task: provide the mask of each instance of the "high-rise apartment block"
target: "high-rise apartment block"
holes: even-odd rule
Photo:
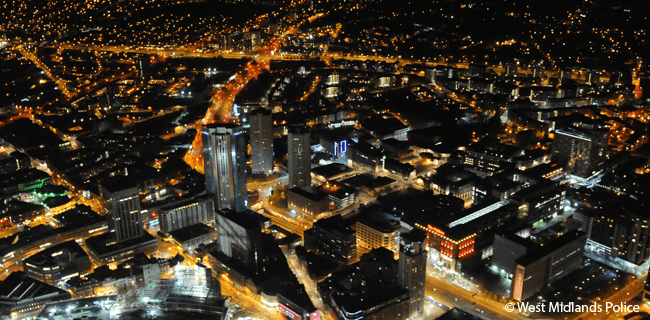
[[[240,211],[245,209],[247,205],[247,198],[245,164],[246,141],[241,127],[233,124],[213,124],[202,127],[203,150],[206,190],[215,196],[215,210],[230,209],[236,211]]]
[[[108,212],[108,218],[109,228],[114,231],[114,237],[117,242],[126,241],[140,236],[144,233],[141,218],[141,212],[139,193],[139,188],[136,180],[129,177],[118,177],[102,183],[100,189],[104,207]]]
[[[311,175],[310,132],[305,128],[293,128],[288,134],[288,160],[289,182],[289,188],[296,187],[308,190],[311,189]]]
[[[257,109],[250,113],[250,125],[251,147],[252,171],[253,174],[271,174],[273,171],[273,129],[272,114],[270,110],[262,109]]]
[[[425,285],[426,277],[427,255],[426,246],[427,236],[425,232],[421,230],[415,229],[414,230],[402,236],[400,240],[400,247],[398,264],[397,281],[400,287],[406,289],[409,293],[409,318],[414,319],[424,310]]]
[[[213,224],[215,219],[214,206],[214,197],[209,194],[203,194],[205,195],[183,201],[174,203],[163,207],[157,210],[160,223],[160,230],[166,233],[193,225],[200,223],[207,224]]]
[[[558,163],[564,167],[564,171],[579,177],[586,178],[591,176],[602,167],[602,162],[606,159],[607,153],[607,145],[608,131],[596,129],[590,130],[586,128],[569,127],[556,130],[554,135],[553,152],[553,156]]]

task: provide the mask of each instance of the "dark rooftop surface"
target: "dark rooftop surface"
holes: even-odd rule
[[[33,279],[23,272],[19,271],[18,272],[14,272],[7,277],[4,281],[0,282],[0,301],[19,301],[29,299],[35,299],[53,294],[60,295],[65,295],[69,296],[68,292],[46,284],[37,280]]]
[[[112,193],[121,191],[130,188],[136,187],[137,183],[136,178],[132,176],[118,176],[111,178],[101,182],[101,186],[107,190]]]
[[[144,244],[156,239],[148,233],[144,232],[142,236],[124,241],[120,242],[114,242],[111,233],[106,233],[101,235],[86,239],[86,246],[90,249],[94,250],[98,256],[100,256],[114,252],[118,252],[121,250],[140,244]]]
[[[543,245],[536,245],[532,248],[528,248],[529,252],[525,255],[515,261],[523,266],[526,266],[540,259],[556,250],[581,237],[585,235],[585,233],[581,231],[571,231]]]
[[[347,173],[352,172],[355,170],[343,164],[337,163],[333,163],[324,166],[316,167],[312,169],[312,173],[317,174],[324,177],[324,178],[329,179],[332,177],[342,173]]]
[[[249,209],[244,210],[239,212],[235,212],[231,210],[225,210],[217,211],[216,214],[224,216],[224,217],[248,230],[253,230],[260,229],[262,225],[269,221],[269,219],[257,212],[253,210]]]
[[[55,266],[70,261],[70,256],[74,259],[81,257],[87,254],[76,241],[72,240],[51,247],[24,260],[24,263],[30,263],[41,267],[50,265]],[[69,254],[57,254],[63,251],[67,251]]]
[[[288,189],[288,191],[289,191],[307,199],[314,201],[320,201],[327,197],[326,196],[326,195],[320,192],[314,193],[307,191],[297,187],[296,187]]]
[[[440,320],[483,320],[479,317],[477,317],[456,308],[455,308],[446,312],[441,316],[435,319]]]
[[[339,232],[344,235],[350,235],[356,232],[350,227],[351,225],[351,221],[346,221],[341,215],[336,215],[329,218],[319,220],[315,222],[313,226],[326,230],[331,231],[335,230]]]
[[[169,232],[170,236],[180,242],[183,242],[215,231],[214,229],[206,225],[201,223],[189,226],[176,230]]]

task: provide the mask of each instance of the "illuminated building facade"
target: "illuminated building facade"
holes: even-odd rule
[[[322,193],[312,193],[299,188],[289,188],[286,193],[288,209],[297,213],[304,215],[305,217],[314,218],[318,215],[328,210],[329,206],[329,197]]]
[[[367,251],[382,247],[391,251],[395,254],[395,258],[398,258],[400,231],[399,233],[400,225],[399,221],[390,219],[386,217],[383,214],[375,217],[368,215],[361,217],[357,223],[357,231],[356,229],[358,247],[365,249]]]
[[[250,113],[250,125],[251,147],[252,171],[253,174],[271,174],[273,171],[273,127],[272,114],[270,110],[261,109],[257,109]]]
[[[211,195],[207,194],[189,200],[172,204],[161,208],[157,210],[159,218],[161,231],[167,233],[171,231],[179,229],[196,224],[201,223],[210,225],[214,223],[214,199]]]
[[[310,134],[308,130],[304,128],[293,128],[288,134],[288,157],[289,185],[290,188],[296,187],[308,190],[311,188],[311,157]]]
[[[588,223],[587,230],[589,239],[588,242],[590,250],[604,256],[608,256],[612,258],[619,258],[632,263],[639,265],[647,261],[650,256],[650,222],[644,209],[640,208],[635,208],[630,205],[608,205],[605,208],[592,211],[588,215]]]
[[[202,127],[203,151],[206,191],[215,195],[215,210],[228,209],[236,211],[244,210],[247,206],[246,174],[245,171],[246,161],[245,157],[246,147],[246,143],[242,128],[240,126],[229,124],[215,124]]]
[[[466,233],[459,233],[457,228],[454,233],[458,233],[461,235],[449,234],[441,229],[430,225],[424,226],[417,223],[415,225],[419,228],[428,232],[427,236],[428,240],[428,246],[438,251],[440,260],[453,270],[459,270],[460,266],[459,259],[460,259],[473,253],[477,233],[471,233],[466,236],[462,236]]]

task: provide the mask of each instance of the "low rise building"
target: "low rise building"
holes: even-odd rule
[[[4,318],[25,319],[35,317],[47,303],[56,301],[67,300],[71,298],[70,293],[66,291],[44,283],[34,279],[22,272],[13,272],[4,280],[0,282],[0,314]]]
[[[70,278],[84,274],[90,271],[92,267],[89,256],[76,241],[68,241],[49,248],[22,261],[23,267],[26,273],[33,278],[53,286],[60,286]]]
[[[587,238],[587,234],[580,231],[572,231],[546,243],[536,243],[531,240],[522,238],[516,235],[495,235],[493,265],[507,273],[512,275],[511,297],[515,300],[522,301],[531,296],[582,266],[583,258],[583,253]]]
[[[207,245],[216,241],[217,239],[217,232],[215,229],[199,223],[191,226],[186,227],[170,232],[170,238],[172,242],[181,247],[184,251],[193,256],[194,249],[198,248],[202,244]]]

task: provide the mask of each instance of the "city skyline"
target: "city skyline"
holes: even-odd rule
[[[650,317],[650,200],[650,143],[650,36],[647,24],[650,3],[609,0],[570,0],[554,3],[526,0],[417,0],[332,0],[61,1],[4,1],[0,16],[0,198],[0,319],[199,319],[338,320],[381,319],[632,319]]]

